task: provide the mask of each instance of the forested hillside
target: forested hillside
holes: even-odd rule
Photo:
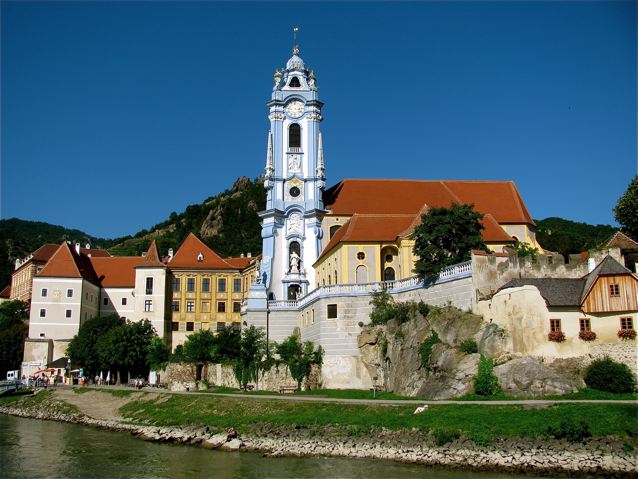
[[[612,236],[619,229],[608,225],[592,225],[585,223],[576,222],[556,217],[551,217],[541,220],[535,220],[537,224],[537,239],[542,246],[548,250],[561,253],[567,259],[568,255],[582,252],[597,247],[603,242]]]

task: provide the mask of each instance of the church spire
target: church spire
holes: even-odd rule
[[[272,132],[273,131],[269,130],[268,137],[267,155],[265,171],[265,187],[268,188],[271,186],[271,180],[274,173],[273,155]]]
[[[293,44],[293,52],[292,50],[293,55],[298,55],[299,53],[299,48],[297,39],[298,29],[299,31],[298,27],[294,27],[293,30],[294,41]]]
[[[320,181],[319,182],[318,187],[322,190],[325,185],[325,169],[323,153],[323,146],[322,133],[323,132],[319,131],[318,136],[318,157],[316,171],[316,175]]]

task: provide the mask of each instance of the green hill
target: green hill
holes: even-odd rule
[[[619,229],[608,225],[592,225],[585,223],[576,222],[556,217],[552,217],[541,220],[535,220],[537,225],[537,239],[542,246],[548,250],[561,253],[566,259],[571,254],[579,253],[596,247],[613,235]]]

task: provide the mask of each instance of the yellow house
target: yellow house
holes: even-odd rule
[[[241,305],[246,297],[250,283],[251,271],[255,269],[255,258],[248,257],[234,258],[223,258],[197,238],[194,234],[190,233],[184,241],[174,256],[166,263],[171,272],[171,309],[172,313],[171,326],[173,347],[184,343],[188,335],[200,330],[210,330],[215,331],[231,326],[239,330],[241,326],[240,319]]]

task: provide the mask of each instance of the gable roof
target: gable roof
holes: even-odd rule
[[[143,263],[146,258],[139,256],[129,256],[119,257],[92,257],[91,262],[102,287],[135,287],[135,268]]]
[[[81,253],[91,257],[111,257],[110,253],[107,250],[94,248],[81,248]]]
[[[513,182],[509,181],[477,181],[370,179],[345,179],[324,192],[323,198],[325,207],[332,215],[373,214],[417,214],[425,203],[430,207],[449,207],[454,203],[463,204],[463,203],[474,204],[475,210],[485,214],[491,214],[499,224],[535,224]]]
[[[604,247],[608,248],[615,247],[619,248],[623,250],[633,250],[638,251],[638,243],[628,236],[622,232],[618,231],[604,243]]]
[[[168,265],[169,267],[200,268],[225,269],[237,269],[237,267],[232,265],[205,244],[196,236],[192,233],[189,234],[177,251]],[[202,257],[201,262],[197,260],[201,252]]]
[[[238,269],[243,269],[247,267],[250,263],[256,259],[256,257],[228,257],[224,259],[228,264]]]
[[[499,291],[509,288],[513,288],[528,285],[535,286],[545,300],[548,306],[560,307],[573,306],[581,306],[598,278],[605,275],[629,275],[633,277],[632,273],[610,256],[607,255],[594,270],[580,278],[527,278],[513,279],[500,288]]]
[[[43,268],[36,276],[43,277],[53,277],[82,278],[99,286],[99,281],[88,256],[82,254],[78,254],[66,241],[64,241]]]
[[[165,265],[162,261],[159,253],[157,245],[155,240],[153,240],[150,245],[145,255],[142,257],[142,261],[135,267],[165,267]]]
[[[5,287],[1,292],[0,290],[0,298],[10,298],[11,294],[11,286],[9,283],[9,285]]]

